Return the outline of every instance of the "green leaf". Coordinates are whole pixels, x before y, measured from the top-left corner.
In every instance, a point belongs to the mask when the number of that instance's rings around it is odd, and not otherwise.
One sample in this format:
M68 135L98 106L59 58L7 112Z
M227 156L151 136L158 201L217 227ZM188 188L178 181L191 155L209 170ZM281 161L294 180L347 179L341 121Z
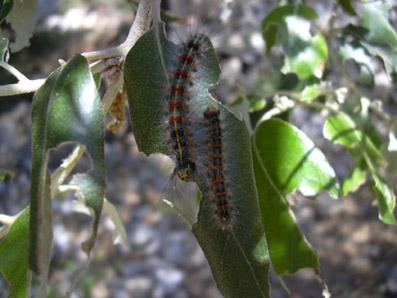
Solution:
M386 223L395 225L396 221L394 217L393 212L395 205L395 196L392 187L387 183L385 179L378 174L376 172L373 177L375 184L374 188L378 199L379 213L379 218Z
M99 89L101 84L101 74L99 73L97 73L93 75L94 80L96 85L96 88Z
M0 25L6 17L10 12L12 9L14 4L14 0L0 0Z
M262 97L255 94L246 94L246 96L249 102L249 112L251 113L259 111L265 108L266 104L266 99Z
M344 11L352 15L356 15L357 14L355 10L353 5L352 0L337 0L338 4L342 7Z
M0 169L0 181L1 181L5 180L8 175L12 181L13 180L16 174L16 172L11 170L4 169Z
M23 48L30 45L29 39L32 37L34 29L36 24L38 5L38 0L26 0L24 1L15 1L14 5L11 11L6 18L7 22L11 24L11 26L14 31L16 35L15 41L10 43L10 48L13 52L17 52Z
M378 1L370 2L363 3L362 12L362 25L370 31L367 37L367 40L372 43L380 45L385 45L391 48L396 49L397 45L397 37L395 32L393 28L389 23L388 18L388 11L392 8L391 4L385 3Z
M29 216L29 207L22 212L14 222L5 238L0 243L0 270L11 285L11 290L9 298L15 298L28 297L28 254Z
M241 96L240 96L236 98L233 102L229 104L229 107L237 107L243 104L244 100L245 99Z
M354 33L360 43L371 55L378 56L383 60L387 73L390 74L397 71L397 37L396 33L388 20L388 11L392 8L390 4L379 2L367 2L363 4L362 13L362 24L368 31L364 33L362 30L354 30L354 26L348 26L350 27L349 31Z
M350 192L355 192L366 180L366 175L367 175L366 171L362 169L359 165L355 165L346 179L343 181L342 186L343 195L345 196Z
M310 101L315 99L320 95L322 90L320 82L317 78L313 77L311 78L306 83L306 84L305 88L302 90L301 95L301 100L304 101Z
M362 47L354 47L349 44L344 44L339 49L338 53L344 63L346 61L350 59L354 60L360 67L361 80L366 83L372 85L374 82L374 70L371 61L371 57L366 53Z
M324 137L334 143L342 145L349 148L361 148L365 150L373 161L384 165L385 161L381 153L368 136L361 131L357 126L355 122L347 114L343 113L338 113L337 115L328 117L325 123L323 131Z
M305 238L298 226L289 208L288 203L285 197L295 189L299 189L305 196L315 196L323 189L327 189L332 196L336 197L340 194L339 184L332 168L322 153L303 132L283 121L275 119L271 119L260 123L255 132L252 143L253 149L255 175L259 198L261 213L273 266L278 274L293 273L301 268L310 267L319 275L319 264L317 255Z
M231 231L220 231L213 217L214 206L211 202L212 194L204 191L197 222L192 230L206 256L219 289L225 297L269 297L268 273L269 267L269 256L260 215L256 189L253 175L252 160L250 149L249 135L244 123L236 119L234 115L223 109L225 117L221 117L222 121L222 128L226 129L223 136L225 160L227 171L227 182L228 190L232 195L232 207L236 215L234 226Z
M280 30L284 29L285 23L285 18L292 16L298 16L305 19L309 20L313 20L318 18L317 12L308 6L304 5L284 5L276 8L268 14L268 16L263 20L262 25L262 32L265 40L267 44L267 54L269 54L271 48L275 43L277 35Z
M395 223L393 212L395 205L395 198L392 189L380 174L376 168L377 163L381 165L386 166L385 160L381 153L368 136L362 131L358 129L356 123L346 114L341 112L336 115L328 117L325 123L323 131L324 136L332 142L351 148L353 148L353 156L358 160L364 160L367 168L372 173L372 177L375 183L375 190L377 197L379 209L379 217L386 223Z
M191 219L190 226L201 247L209 263L220 292L226 297L269 297L268 273L269 269L269 260L264 233L259 214L257 197L252 169L252 160L249 151L249 135L243 122L239 120L228 110L213 99L208 92L209 86L217 83L220 74L219 63L209 38L203 40L204 48L203 53L198 57L197 70L194 80L194 100L189 101L189 114L194 121L191 133L195 136L195 144L207 148L206 128L203 113L207 107L217 107L221 114L222 128L226 128L223 136L225 160L228 168L227 178L230 183L230 191L233 208L236 212L234 227L230 230L220 230L214 215L213 195L208 186L205 168L196 180L202 193L197 220ZM132 126L139 150L148 155L158 153L171 154L168 149L167 130L163 123L165 116L164 107L171 82L171 74L183 49L183 45L175 45L165 38L162 23L154 27L141 37L127 55L124 72ZM176 211L185 219L184 211L176 207ZM190 204L197 205L196 201L192 199ZM196 129L200 130L202 137L196 133ZM202 158L208 158L206 153Z
M7 63L8 50L9 40L6 38L2 38L0 42L0 63L3 62Z
M263 35L267 43L267 52L269 53L271 48L275 43L277 34L281 36L281 41L282 49L285 55L284 65L282 69L283 73L296 73L300 79L306 79L312 76L321 77L325 61L328 54L327 45L323 36L320 33L313 37L310 32L310 21L319 17L317 13L307 5L286 5L275 9L265 18L262 24L262 29Z
M41 268L42 261L40 252L46 251L49 241L47 228L52 229L50 219L51 211L50 190L49 192L50 180L47 169L48 154L50 150L65 142L77 142L86 146L93 165L92 170L85 174L75 175L74 182L79 186L88 206L94 209L95 215L91 227L93 234L85 250L88 254L93 245L92 239L95 239L99 218L101 212L105 189L106 174L104 160L104 139L102 107L95 83L85 58L80 55L74 55L67 64L54 71L48 78L45 83L35 94L32 106L32 117L33 121L32 136L32 149L33 155L31 189L31 208L29 244L29 268L38 275L42 275L49 268ZM42 222L46 219L50 222Z
M360 41L361 45L372 55L374 56L378 56L382 59L387 73L390 74L396 72L397 72L397 59L396 48L391 48L387 46L373 44L365 41Z
M361 105L361 109L356 120L356 123L360 123L362 127L363 132L368 136L378 150L381 150L382 144L382 140L378 133L377 132L371 118L370 111L371 113L370 108L371 102L370 100L364 97L363 96L360 100ZM383 156L382 152L381 155Z

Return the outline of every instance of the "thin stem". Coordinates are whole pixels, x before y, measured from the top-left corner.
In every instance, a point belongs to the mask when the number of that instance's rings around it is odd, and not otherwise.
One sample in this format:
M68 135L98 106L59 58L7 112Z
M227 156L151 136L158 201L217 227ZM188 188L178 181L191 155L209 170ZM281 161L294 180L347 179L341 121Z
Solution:
M18 83L0 86L0 97L11 96L21 94L29 93L37 91L44 83L46 79L39 79L37 80L25 80Z
M9 64L4 62L0 62L0 67L1 67L5 69L9 72L20 81L26 81L29 79L25 76L15 68Z
M311 101L294 101L295 105L300 106L305 106L314 108L319 109L324 109L334 113L336 113L340 112L339 110L335 109L332 107L328 105L317 102Z

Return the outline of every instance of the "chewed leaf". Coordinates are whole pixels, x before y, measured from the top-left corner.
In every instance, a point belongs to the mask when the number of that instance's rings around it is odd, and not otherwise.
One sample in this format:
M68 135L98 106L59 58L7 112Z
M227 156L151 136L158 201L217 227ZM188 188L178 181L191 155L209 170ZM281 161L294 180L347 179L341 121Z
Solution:
M161 23L150 30L140 38L128 54L126 59L124 72L130 112L132 130L134 134L139 150L143 152L148 156L157 153L169 155L176 162L176 154L181 155L181 148L172 150L171 134L175 132L166 124L177 118L169 114L168 97L172 88L179 88L179 86L172 86L172 80L178 69L177 65L184 55L184 46L171 43L164 35L164 24ZM204 36L201 42L202 51L194 66L194 73L189 73L184 80L189 80L189 86L194 90L189 90L191 99L181 105L188 116L185 120L189 126L181 131L190 131L192 138L192 148L186 150L196 153L198 176L202 175L202 163L198 152L207 146L199 139L205 138L199 119L203 118L203 110L209 103L214 104L207 89L218 81L220 72L219 63L212 45L208 37ZM183 218L191 218L195 223L199 206L195 200L172 200L173 206ZM171 194L166 199L171 201L175 196Z
M380 219L389 224L395 224L395 219L393 213L395 206L395 196L392 188L380 174L377 168L377 165L385 166L386 162L384 157L372 140L377 138L372 137L372 139L363 131L359 129L354 121L346 114L341 112L336 115L328 117L323 129L324 136L332 142L338 144L351 148L350 153L359 161L364 161L365 170L370 172L374 183L374 187L378 202ZM351 176L355 180L346 180L352 185L348 186L347 190L354 189L363 178L364 174L356 171L355 176Z
M349 44L345 44L339 48L339 54L344 62L349 59L353 59L360 67L360 76L362 81L369 84L373 84L374 80L374 71L373 67L371 63L371 57L366 53L362 47L354 47Z
M163 24L159 24L147 32L135 45L127 56L125 66L125 77L132 127L139 149L147 155L161 153L172 156L180 153L170 150L169 128L162 123L167 120L171 122L175 120L172 115L167 119L167 113L176 111L167 106L167 99L172 89L180 91L180 85L173 82L174 73L179 73L181 85L188 79L194 91L190 93L188 108L191 130L196 150L198 176L196 180L202 194L201 199L182 197L186 203L196 205L197 222L189 225L203 250L209 263L219 289L225 297L269 297L268 273L269 269L269 260L266 242L260 217L253 175L248 132L244 124L229 111L213 99L207 90L210 86L217 83L220 73L219 64L210 40L206 36L199 40L204 46L196 62L193 76L185 76L185 65L176 67L181 58L189 63L189 57L184 56L184 45L176 45L167 40L164 34ZM231 204L236 215L231 229L221 230L220 217L214 214L214 198L207 177L209 152L208 141L208 130L203 113L210 107L220 112L220 122L223 132L224 153L218 153L224 157L227 170L222 174L221 183L226 182L228 196L226 200ZM175 207L176 212L185 218L187 207L175 200L168 204ZM200 205L198 210L198 200Z
M37 0L30 0L28 1L15 1L11 11L6 18L6 21L11 24L12 29L16 32L15 41L10 43L10 48L12 52L16 52L20 50L25 47L30 45L29 39L32 37L34 28L35 28L37 18L38 2Z
M274 9L264 20L262 24L263 35L267 43L267 52L269 53L270 49L275 43L278 35L280 37L282 49L285 56L284 65L282 69L283 73L288 73L292 72L297 74L300 79L306 79L312 76L321 77L325 61L328 55L328 51L326 42L323 36L319 34L312 36L310 32L310 21L318 17L317 13L311 8L305 5L286 5Z
M287 123L280 120L272 119L260 123L255 132L253 140L254 169L262 217L272 262L278 274L292 273L303 267L311 267L319 274L319 266L317 254L307 242L290 211L285 196L295 189L299 189L304 194L308 196L314 196L324 189L328 189L332 196L337 197L340 192L340 187L335 174L322 152L312 143L304 133Z
M29 241L29 264L32 271L39 275L45 275L48 264L43 266L41 253L48 251L48 258L51 245L51 240L42 241L48 238L52 230L51 215L50 187L51 179L48 174L47 165L49 151L65 142L77 142L86 146L94 168L89 173L76 175L75 180L84 196L86 204L94 210L95 216L92 227L95 235L102 206L105 189L106 174L104 160L104 143L103 120L101 104L94 80L88 66L86 59L80 55L74 55L67 64L59 68L52 73L42 87L36 92L32 106L32 117L33 121L32 138L33 161L32 166L30 226ZM89 252L93 244L85 251Z

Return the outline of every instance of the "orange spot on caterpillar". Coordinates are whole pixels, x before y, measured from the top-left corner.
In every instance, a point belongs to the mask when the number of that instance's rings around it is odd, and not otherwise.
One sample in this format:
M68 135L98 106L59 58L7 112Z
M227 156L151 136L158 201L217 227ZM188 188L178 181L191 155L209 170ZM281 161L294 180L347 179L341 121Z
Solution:
M178 108L182 107L183 103L181 102L170 102L169 105L170 108L175 109L180 109Z

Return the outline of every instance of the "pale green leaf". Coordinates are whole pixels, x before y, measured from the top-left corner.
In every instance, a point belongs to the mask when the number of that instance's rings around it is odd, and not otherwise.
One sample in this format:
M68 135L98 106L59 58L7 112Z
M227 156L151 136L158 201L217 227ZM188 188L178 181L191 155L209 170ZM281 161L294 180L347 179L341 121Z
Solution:
M17 52L23 48L30 45L29 39L32 37L34 29L36 24L38 5L38 0L26 0L24 1L15 1L13 7L11 11L6 18L6 21L11 24L11 26L16 35L15 37L15 41L10 43L10 48L13 52Z

